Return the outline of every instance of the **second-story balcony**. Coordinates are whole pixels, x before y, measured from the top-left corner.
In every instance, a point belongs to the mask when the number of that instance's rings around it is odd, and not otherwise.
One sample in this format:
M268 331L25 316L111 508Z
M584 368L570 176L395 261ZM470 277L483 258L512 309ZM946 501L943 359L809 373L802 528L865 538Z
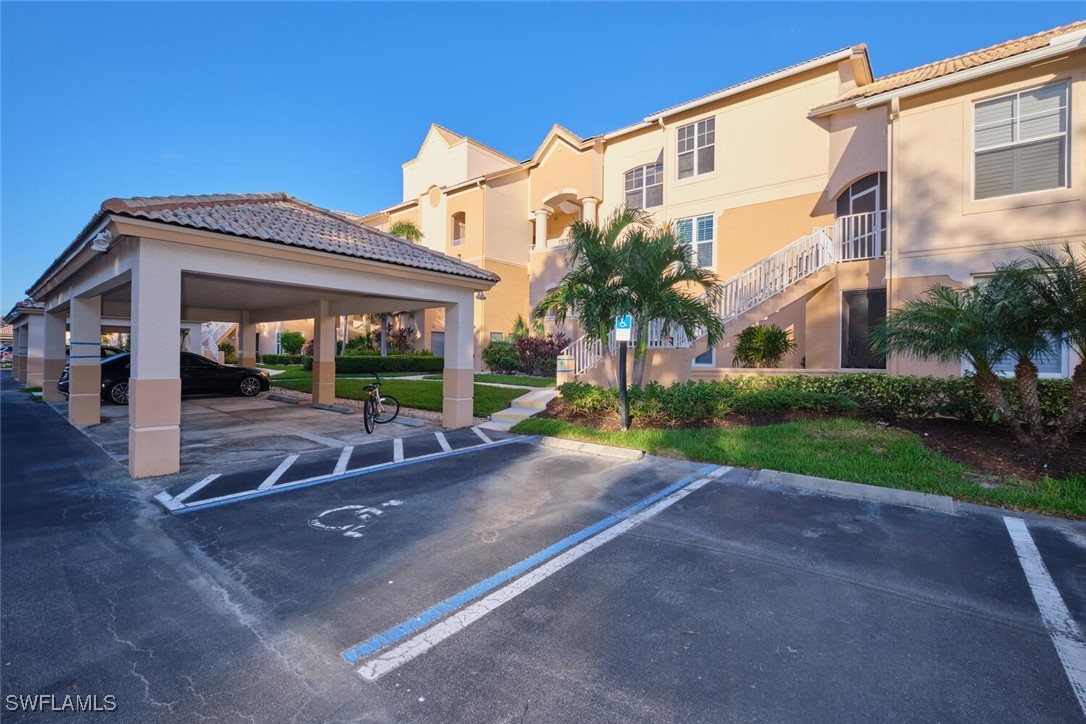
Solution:
M887 210L854 214L837 217L833 229L838 255L838 260L844 262L880 258L885 255L887 244Z

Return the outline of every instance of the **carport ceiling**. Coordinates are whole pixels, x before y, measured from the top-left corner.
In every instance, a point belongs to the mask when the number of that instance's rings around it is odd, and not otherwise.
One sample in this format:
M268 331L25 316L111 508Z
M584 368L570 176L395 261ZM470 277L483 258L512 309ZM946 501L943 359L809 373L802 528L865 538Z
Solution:
M181 303L183 308L260 311L310 304L322 300L327 300L335 306L359 306L358 313L371 313L378 307L387 306L387 311L399 311L405 309L419 309L429 306L424 302L410 298L377 297L360 292L354 294L333 292L329 290L298 285L288 285L234 278L184 273L181 284ZM131 284L124 284L103 294L103 300L128 305L131 297Z

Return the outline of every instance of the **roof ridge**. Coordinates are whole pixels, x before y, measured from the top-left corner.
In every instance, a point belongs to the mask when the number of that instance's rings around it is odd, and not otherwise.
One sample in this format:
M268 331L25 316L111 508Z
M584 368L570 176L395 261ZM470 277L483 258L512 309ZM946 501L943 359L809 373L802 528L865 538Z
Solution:
M295 198L283 192L273 192L271 193L233 194L171 195L167 196L131 197L116 197L105 200L100 207L101 211L121 212L142 209L154 208L161 210L169 210L186 206L211 204L218 205L278 201L291 201Z

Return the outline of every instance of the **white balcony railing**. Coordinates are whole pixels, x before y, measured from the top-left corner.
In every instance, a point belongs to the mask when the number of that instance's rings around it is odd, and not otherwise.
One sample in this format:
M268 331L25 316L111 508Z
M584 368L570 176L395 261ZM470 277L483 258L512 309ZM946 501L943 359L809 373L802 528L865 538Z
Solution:
M834 237L838 245L839 261L851 261L881 258L886 252L886 235L887 211L882 211L856 214L840 217L835 220Z

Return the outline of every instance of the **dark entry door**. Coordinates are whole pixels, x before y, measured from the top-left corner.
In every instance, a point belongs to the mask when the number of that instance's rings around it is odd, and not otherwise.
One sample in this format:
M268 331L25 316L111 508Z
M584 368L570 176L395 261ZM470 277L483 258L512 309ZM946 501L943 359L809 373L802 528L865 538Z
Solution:
M885 369L885 358L874 354L868 346L867 337L873 327L883 321L886 316L886 293L884 289L875 289L853 292L845 292L844 297L844 319L842 359L842 368Z

